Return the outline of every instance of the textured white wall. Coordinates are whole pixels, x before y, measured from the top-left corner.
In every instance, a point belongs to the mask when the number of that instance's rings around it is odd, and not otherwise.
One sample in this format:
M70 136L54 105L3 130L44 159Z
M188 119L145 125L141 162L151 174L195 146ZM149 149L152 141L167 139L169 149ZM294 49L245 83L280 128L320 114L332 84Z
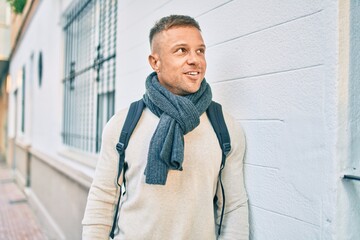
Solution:
M156 1L134 0L118 0L116 110L126 107L133 101L142 97L145 79L151 70L146 59L149 53L148 32L156 20L168 14L187 14L195 17L200 22L207 47L208 70L205 78L211 83L215 99L243 125L247 138L247 151L245 171L247 189L250 201L251 235L252 240L290 240L343 239L337 233L335 220L338 173L336 156L338 104L337 74L338 54L337 36L338 32L338 0L305 0L301 1L261 0L256 1L238 0L160 0ZM31 119L31 135L28 139L37 150L53 155L61 145L63 54L63 38L61 24L61 15L71 0L56 1L41 1L34 18L11 61L10 72L15 85L20 71L25 64L28 80L30 72L30 57L34 53L32 92L31 111L27 110L27 118ZM15 122L14 98L11 94L9 112L9 136L14 137ZM38 87L37 63L40 49L43 53L43 85ZM19 104L21 99L21 90L18 94Z
M251 220L251 238L260 240L333 239L335 209L336 205L335 184L337 177L335 165L335 154L337 114L336 110L337 94L337 1L329 0L283 1L277 0L247 1L243 0L181 1L164 1L120 1L118 25L117 80L117 109L125 107L132 101L140 98L144 90L144 80L151 70L146 60L149 53L148 32L156 19L169 14L187 14L195 17L200 22L207 47L208 68L206 78L211 83L215 99L221 102L226 110L230 112L243 126L247 135L246 184L250 200Z
M63 64L62 53L62 29L60 24L61 10L61 6L59 1L41 1L35 15L32 19L31 24L21 39L17 49L11 60L10 67L10 74L12 78L14 87L18 78L18 73L25 65L26 79L26 93L25 132L25 136L18 136L24 141L30 143L35 148L48 153L55 153L61 143L62 102L62 68ZM43 67L42 84L40 88L38 78L38 62L40 50L43 55ZM10 109L13 108L14 97L12 93L10 96ZM9 132L14 134L15 124L9 125ZM9 119L9 123L15 121L15 114L10 114ZM21 113L19 110L17 115L19 125L21 118ZM18 93L18 102L21 103L21 90ZM20 131L21 127L18 125L16 130ZM33 54L33 63L31 63L31 57Z

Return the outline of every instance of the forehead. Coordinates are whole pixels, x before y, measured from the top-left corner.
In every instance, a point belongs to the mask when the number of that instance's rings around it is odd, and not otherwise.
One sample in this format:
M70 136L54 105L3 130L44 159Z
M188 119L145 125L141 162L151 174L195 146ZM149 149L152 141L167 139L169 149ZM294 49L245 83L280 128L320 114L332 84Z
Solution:
M197 28L189 26L180 26L176 27L173 27L169 29L165 30L161 32L155 36L154 40L160 42L161 42L161 46L168 45L175 45L180 43L187 44L191 44L204 45L204 42L201 33Z

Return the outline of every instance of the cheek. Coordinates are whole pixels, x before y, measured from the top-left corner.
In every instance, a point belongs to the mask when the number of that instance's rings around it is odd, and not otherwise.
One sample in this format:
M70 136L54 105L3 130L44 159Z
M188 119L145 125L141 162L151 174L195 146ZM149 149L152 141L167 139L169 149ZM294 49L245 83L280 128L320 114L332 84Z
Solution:
M205 57L202 59L201 65L204 70L207 68L207 63Z
M207 65L206 61L204 61L203 68L203 75L205 76L206 71L207 67Z
M179 63L177 63L177 61L173 59L174 60L168 60L165 65L163 62L163 69L167 69L165 70L171 72L169 73L174 73L180 69Z

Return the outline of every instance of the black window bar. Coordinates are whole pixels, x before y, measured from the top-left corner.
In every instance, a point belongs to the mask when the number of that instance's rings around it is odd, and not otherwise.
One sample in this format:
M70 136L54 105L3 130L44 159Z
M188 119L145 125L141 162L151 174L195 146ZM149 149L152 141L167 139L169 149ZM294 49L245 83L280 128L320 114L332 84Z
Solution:
M343 175L343 179L351 180L360 181L360 176L352 175L348 174L344 174L346 175Z
M23 66L22 73L22 89L21 106L22 104L21 111L21 132L24 133L25 131L25 107L26 101L25 102L26 92L26 70L25 66Z
M65 76L63 80L64 97L63 122L62 138L65 145L88 152L95 153L99 151L100 147L102 130L105 124L114 113L115 89L116 40L117 10L117 1L111 0L79 0L74 3L64 15L65 51Z

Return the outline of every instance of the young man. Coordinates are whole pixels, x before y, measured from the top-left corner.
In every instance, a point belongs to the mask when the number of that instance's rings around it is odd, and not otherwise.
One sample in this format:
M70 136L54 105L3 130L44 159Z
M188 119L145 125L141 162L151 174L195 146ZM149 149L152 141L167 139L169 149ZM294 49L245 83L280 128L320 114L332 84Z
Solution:
M247 197L243 180L243 160L245 148L245 138L242 130L228 114L224 115L231 140L231 150L226 159L226 164L222 172L222 179L225 195L224 215L220 235L216 229L219 227L224 198L219 183L219 174L222 158L221 148L213 128L205 112L212 100L211 90L204 77L206 69L205 46L198 23L192 17L177 15L161 18L150 31L151 54L148 60L154 71L146 80L146 92L143 97L146 107L131 137L126 153L127 168L124 176L122 171L119 181L119 185L126 179L126 193L122 194L119 208L116 239L145 240L175 240L248 239L249 234ZM89 193L83 224L83 239L108 239L112 227L119 191L117 184L118 154L116 146L127 112L123 110L113 116L104 129L102 146L94 180ZM215 206L213 200L216 195L217 200Z

